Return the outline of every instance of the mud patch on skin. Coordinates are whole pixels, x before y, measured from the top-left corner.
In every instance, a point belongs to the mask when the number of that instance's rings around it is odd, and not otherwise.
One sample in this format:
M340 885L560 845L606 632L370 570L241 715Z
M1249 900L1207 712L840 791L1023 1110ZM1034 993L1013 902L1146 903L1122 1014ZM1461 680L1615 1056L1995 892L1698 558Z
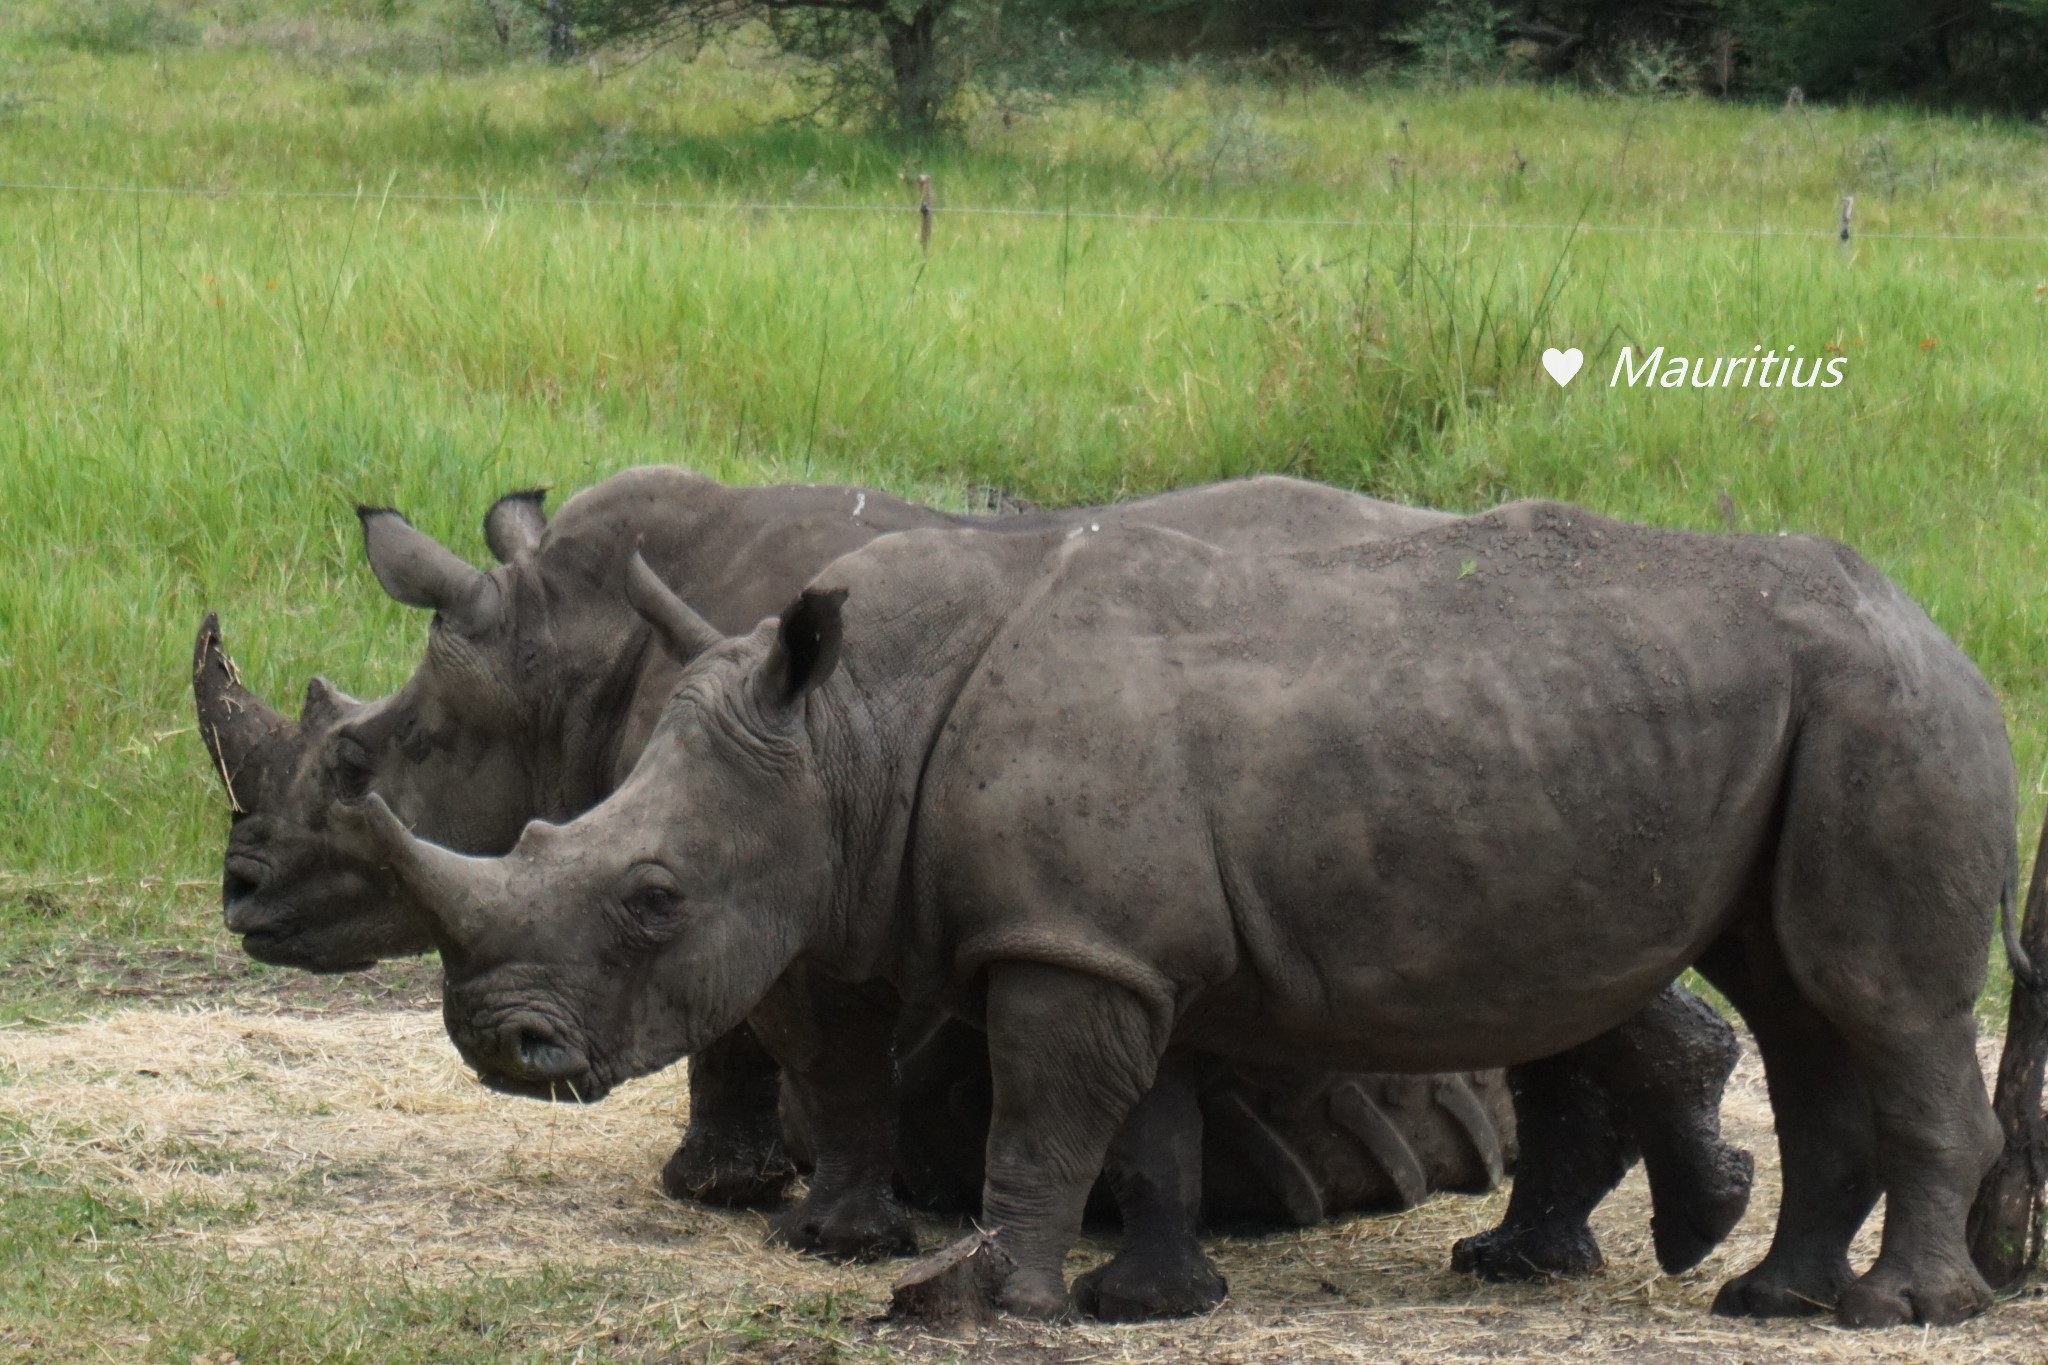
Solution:
M393 1273L447 1283L553 1267L661 1287L658 1303L620 1300L602 1311L605 1330L648 1345L651 1358L827 1359L839 1357L1058 1362L1474 1361L1478 1360L1984 1362L2035 1358L2048 1327L2048 1300L2026 1295L1961 1328L1845 1334L1816 1322L1751 1325L1707 1316L1715 1288L1763 1254L1775 1209L1779 1175L1759 1069L1749 1053L1730 1085L1724 1113L1729 1134L1758 1155L1757 1199L1730 1243L1685 1277L1663 1277L1650 1244L1647 1189L1636 1172L1594 1218L1609 1266L1587 1281L1487 1286L1447 1270L1450 1243L1495 1221L1507 1197L1441 1195L1408 1212L1259 1237L1207 1239L1232 1296L1216 1313L1179 1323L1051 1328L1005 1320L964 1340L879 1321L901 1264L834 1266L764 1246L763 1218L679 1205L660 1194L656 1177L684 1122L685 1090L680 1072L631 1083L598 1106L553 1106L491 1094L475 1083L450 1047L434 1010L288 1012L186 1007L129 1008L65 1026L0 1028L0 1168L29 1163L43 1175L161 1202L182 1198L252 1208L254 1214L176 1233L181 1246L245 1261L286 1256L315 1276ZM918 1233L928 1252L960 1234L953 1223L924 1219ZM1069 1275L1096 1265L1108 1248L1095 1241L1076 1249ZM556 1339L570 1355L589 1324L562 1321ZM1876 1250L1876 1217L1857 1244L1859 1262Z

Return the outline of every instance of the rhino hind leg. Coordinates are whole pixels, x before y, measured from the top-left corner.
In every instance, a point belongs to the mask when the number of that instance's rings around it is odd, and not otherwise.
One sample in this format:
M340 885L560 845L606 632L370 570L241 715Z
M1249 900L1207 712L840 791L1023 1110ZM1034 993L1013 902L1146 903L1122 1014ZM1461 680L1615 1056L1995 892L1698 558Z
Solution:
M683 1141L661 1172L662 1187L670 1197L726 1207L747 1208L772 1207L783 1201L796 1171L784 1146L778 1109L781 1084L778 1069L749 1027L741 1025L692 1058L689 1064L690 1120Z
M1944 791L1942 801L1914 801L1891 827L1882 855L1851 856L1801 835L1819 818L1796 804L1788 821L1768 919L1756 917L1739 932L1747 1009L1763 1053L1784 1156L1785 1194L1778 1237L1763 1264L1723 1290L1718 1306L1770 1307L1766 1294L1787 1289L1779 1258L1805 1252L1789 1266L1827 1279L1809 1298L1832 1304L1843 1326L1947 1325L1981 1313L1993 1296L1969 1256L1965 1230L1969 1206L2001 1145L1975 1052L1974 1000L1982 982L1992 904L2011 859L2011 806L1984 800L1976 808ZM1879 1257L1860 1279L1850 1279L1845 1246L1881 1191L1887 1200ZM1888 912L1887 934L1865 929L1873 905ZM1790 1220L1802 1212L1809 1223L1837 1214L1834 1222L1795 1229Z
M1107 1322L1128 1322L1190 1315L1207 1311L1223 1301L1228 1285L1209 1261L1196 1234L1202 1194L1202 1121L1192 1060L1183 1055L1169 1053L1153 1085L1126 1118L1111 1145L1105 1172L1123 1224L1123 1243L1112 1260L1077 1279L1072 1294L1080 1312Z
M1832 1310L1854 1275L1847 1257L1850 1242L1874 1206L1879 1193L1874 1126L1869 1094L1852 1064L1847 1043L1831 1023L1793 992L1767 930L1748 945L1723 945L1700 964L1702 972L1741 1010L1763 1058L1783 1170L1783 1190L1775 1236L1762 1262L1720 1288L1712 1308L1717 1315L1760 1317L1807 1316Z

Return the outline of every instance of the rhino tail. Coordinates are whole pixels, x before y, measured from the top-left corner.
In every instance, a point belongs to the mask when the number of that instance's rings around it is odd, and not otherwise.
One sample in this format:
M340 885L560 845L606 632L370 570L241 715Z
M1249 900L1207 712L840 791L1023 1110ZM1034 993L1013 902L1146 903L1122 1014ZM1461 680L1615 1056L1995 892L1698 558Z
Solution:
M1356 1081L1346 1081L1331 1091L1329 1113L1338 1124L1360 1140L1388 1178L1395 1191L1400 1209L1418 1207L1430 1192L1425 1171L1412 1146L1384 1110Z
M2048 994L2048 988L2021 942L2019 924L2015 914L2019 879L2018 849L2016 845L2010 849L2007 873L2000 895L2000 911L2001 929L2006 955L2015 983L2037 998ZM2044 836L2044 844L2048 844L2048 836Z
M1451 1117L1466 1136L1485 1173L1487 1189L1497 1188L1505 1177L1505 1154L1502 1139L1495 1122L1465 1077L1458 1074L1447 1074L1436 1077L1432 1085L1432 1095L1437 1105Z
M1320 1182L1306 1160L1239 1093L1228 1092L1210 1106L1204 1117L1235 1147L1249 1169L1255 1172L1294 1226L1307 1227L1323 1222L1328 1212Z

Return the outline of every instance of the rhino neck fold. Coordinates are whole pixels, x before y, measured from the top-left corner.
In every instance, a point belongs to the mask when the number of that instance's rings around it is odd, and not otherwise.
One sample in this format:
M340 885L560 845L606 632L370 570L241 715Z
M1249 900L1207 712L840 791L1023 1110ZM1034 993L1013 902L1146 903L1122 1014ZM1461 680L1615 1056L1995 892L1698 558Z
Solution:
M932 913L915 884L912 862L922 790L935 751L955 705L999 633L1000 619L993 613L934 642L926 632L908 631L926 653L920 667L865 672L852 659L810 699L806 724L830 800L838 858L823 934L810 945L814 954L830 961L832 975L850 980L888 979L908 998L926 993L930 969L902 958L903 945L920 942L918 924Z

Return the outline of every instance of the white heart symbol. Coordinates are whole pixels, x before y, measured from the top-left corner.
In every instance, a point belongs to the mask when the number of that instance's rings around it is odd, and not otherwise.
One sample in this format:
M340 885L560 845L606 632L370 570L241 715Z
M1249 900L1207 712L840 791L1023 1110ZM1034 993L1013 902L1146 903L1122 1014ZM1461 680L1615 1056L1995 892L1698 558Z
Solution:
M1561 351L1553 347L1545 350L1542 356L1542 365L1560 387L1567 386L1583 366L1583 352L1576 347Z

